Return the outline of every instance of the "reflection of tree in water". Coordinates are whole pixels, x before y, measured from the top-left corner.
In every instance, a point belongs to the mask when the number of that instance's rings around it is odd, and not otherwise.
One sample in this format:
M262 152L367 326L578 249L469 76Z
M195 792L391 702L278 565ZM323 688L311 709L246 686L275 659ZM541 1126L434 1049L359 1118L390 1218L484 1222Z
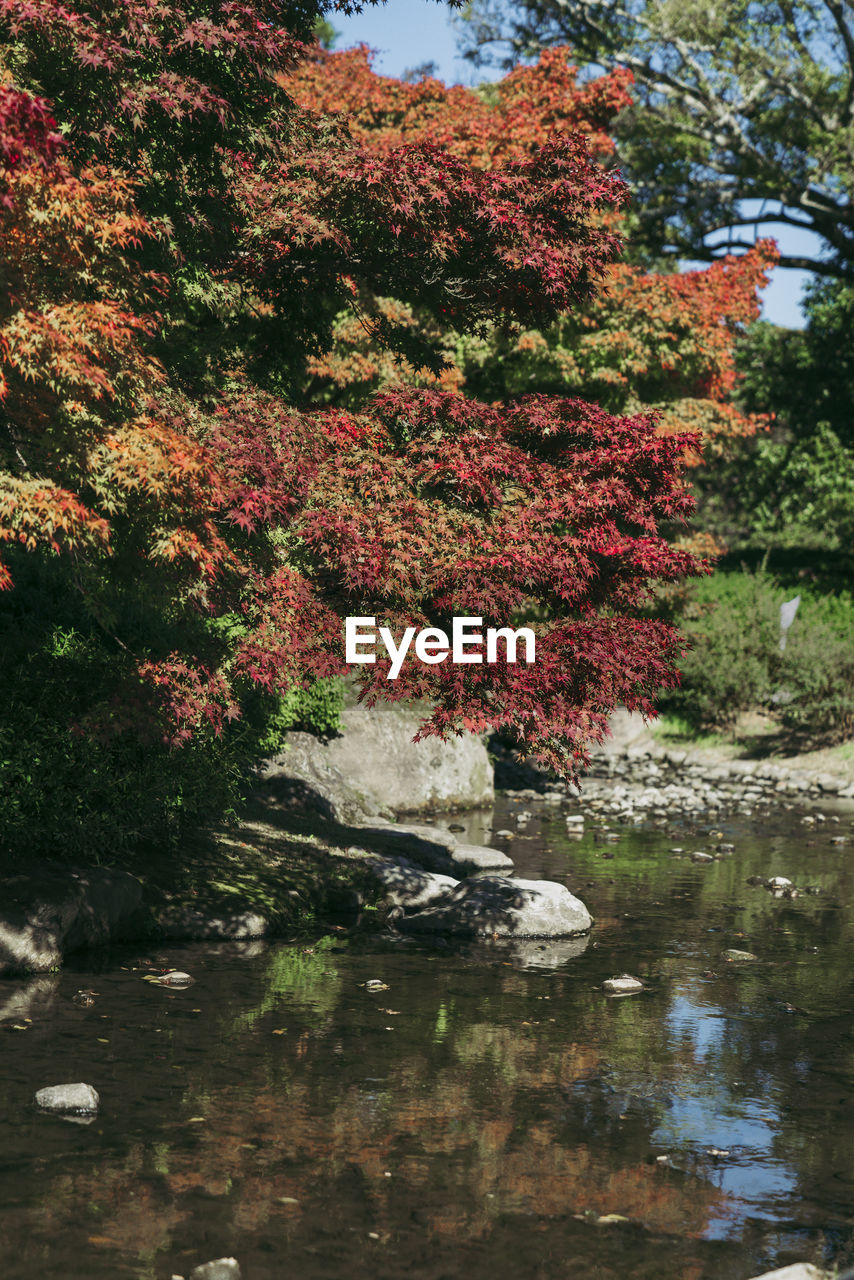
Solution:
M430 979L407 991L407 1010L395 1014L364 996L341 1000L341 974L326 979L342 1004L335 1019L312 1020L318 999L293 975L308 972L290 956L266 973L277 1000L242 1018L223 1012L233 1054L240 1054L240 1080L219 1084L214 1060L198 1062L178 1113L164 1116L154 1141L134 1145L96 1171L78 1168L58 1199L49 1188L36 1209L40 1230L68 1240L69 1224L78 1221L96 1253L130 1255L148 1263L159 1252L174 1260L198 1238L221 1239L223 1252L273 1236L301 1248L327 1231L331 1204L337 1236L370 1231L392 1238L413 1228L437 1246L487 1241L508 1217L521 1223L533 1218L562 1232L577 1213L617 1213L679 1236L700 1234L719 1193L703 1181L686 1191L649 1162L650 1139L660 1101L652 1097L633 1109L619 1152L609 1136L620 1131L620 1119L594 1105L591 1081L606 1078L601 1050L591 1046L601 1001L574 993L577 1030L569 1041L561 1008L551 1015L551 1002L534 1003L526 975L510 970L487 985L499 994L473 1000L483 1019L471 1021L471 991L443 996ZM637 1029L638 1015L626 1007L611 1023L617 1055L622 1037L641 1058L650 1051ZM288 1010L288 1035L272 1040L284 1007ZM553 982L552 993L572 994L572 979ZM578 1109L572 1102L575 1091L588 1102ZM95 1223L87 1214L92 1203L100 1206Z
M272 950L266 968L263 997L257 1005L242 1012L235 1021L235 1030L250 1028L266 1015L278 1007L287 1008L289 1002L295 1003L303 1014L313 1015L313 1022L322 1022L335 1010L340 994L341 982L333 960L333 950L340 950L340 943L333 937L320 938L313 946L281 946Z
M788 902L744 885L748 874L797 872L797 861L757 842L742 859L702 869L648 850L633 871L625 854L600 865L598 846L576 855L598 869L596 946L554 972L519 968L512 956L421 952L409 944L392 952L344 953L331 939L316 948L272 948L251 978L231 969L212 1026L173 1021L159 1065L135 1060L125 1088L161 1100L144 1138L116 1139L96 1163L74 1154L71 1167L22 1193L11 1246L44 1273L32 1239L93 1259L87 1280L114 1280L118 1261L137 1258L135 1275L169 1275L204 1242L206 1256L233 1251L250 1259L253 1279L279 1276L283 1258L309 1280L346 1270L355 1279L405 1275L428 1249L437 1273L502 1274L504 1248L507 1273L566 1277L577 1253L592 1274L629 1280L754 1274L751 1259L817 1236L821 1224L836 1232L830 1252L844 1262L854 1151L854 1116L849 1114L854 1055L848 1012L854 1002L850 928L832 894ZM791 1171L792 1222L779 1222L781 1200L745 1224L743 1205L718 1187L733 1166L706 1157L706 1116L738 1119L745 1097L764 1098L771 1116L771 1154ZM652 981L637 1000L607 1002L593 986L629 962ZM820 854L801 878L822 883L841 897L849 875L836 854ZM615 1213L646 1224L620 1246L609 1231L575 1219ZM720 956L739 936L761 959L754 967L728 966ZM731 1212L731 1244L692 1241ZM700 1126L680 1133L680 1104L700 1102ZM721 1034L693 1034L678 1008L715 1023ZM659 1168L653 1160L665 1141L683 1172ZM379 975L390 989L372 996L361 984ZM174 1091L161 1088L173 1068Z

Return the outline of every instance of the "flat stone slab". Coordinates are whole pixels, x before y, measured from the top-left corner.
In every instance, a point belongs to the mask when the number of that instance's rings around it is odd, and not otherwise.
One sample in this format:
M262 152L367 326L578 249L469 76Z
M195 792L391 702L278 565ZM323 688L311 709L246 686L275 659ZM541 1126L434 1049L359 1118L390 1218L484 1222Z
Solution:
M365 864L366 871L382 885L387 902L406 911L416 911L432 906L448 897L451 892L457 888L459 881L450 876L426 871L405 859L390 860L378 859Z
M395 857L401 857L425 870L446 874L454 870L452 854L457 845L456 838L453 833L427 825L401 824L376 820L371 823L358 823L358 835L368 846Z
M62 1114L89 1115L97 1112L100 1100L97 1092L91 1085L79 1082L50 1086L40 1089L35 1096L35 1105L41 1109Z
M514 864L512 859L505 852L486 846L479 846L464 844L458 844L450 852L451 861L463 872L482 871L511 871Z
M461 883L442 904L419 913L401 922L401 928L408 932L448 934L466 937L483 937L562 938L587 933L592 926L592 917L582 902L573 896L565 886L552 881L533 881L500 876L480 876Z

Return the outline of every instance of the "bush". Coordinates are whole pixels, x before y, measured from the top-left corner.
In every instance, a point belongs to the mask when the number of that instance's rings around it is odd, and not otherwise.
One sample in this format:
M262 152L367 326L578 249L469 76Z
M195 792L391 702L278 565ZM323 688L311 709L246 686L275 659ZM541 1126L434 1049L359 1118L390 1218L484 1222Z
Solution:
M780 709L780 718L787 727L830 743L842 741L854 734L854 608L850 600L835 601L833 609L807 608L804 617L793 624L783 661L781 681L785 697Z
M232 818L242 803L254 763L281 747L283 732L295 726L324 735L336 730L343 700L342 682L325 680L277 699L248 693L241 717L227 724L218 736L209 725L184 744L173 748L131 721L124 731L106 734L85 727L111 688L121 688L127 665L127 644L138 652L171 641L165 621L163 638L143 628L133 615L120 618L121 643L93 620L73 597L63 598L50 564L31 565L31 576L0 600L0 811L0 861L13 865L35 858L111 862L123 861L140 848L173 848L195 830ZM47 598L66 615L62 627L48 620L42 607Z
M854 601L847 595L819 599L782 585L763 570L755 572L719 573L691 585L682 597L677 624L693 646L681 663L682 686L661 700L662 710L686 720L693 728L731 728L740 713L761 706L771 709L785 726L828 742L839 741L854 732ZM780 650L779 605L796 594L802 594L801 606L789 631L785 651Z
M692 646L680 664L682 677L681 688L666 694L662 708L685 719L696 728L732 726L740 713L769 699L773 690L773 679L779 659L779 606L783 597L773 580L764 574L739 573L730 575L716 574L692 585L677 624Z
M319 681L309 689L247 708L247 715L226 728L220 736L203 731L181 747L170 747L158 741L142 741L130 731L102 740L69 726L68 711L74 704L80 676L109 665L108 657L80 636L53 636L53 669L45 680L45 666L33 661L28 672L19 671L14 692L0 716L0 859L13 863L32 858L118 862L142 847L173 847L195 830L235 817L243 802L252 766L258 759L281 748L283 732L292 727L327 733L335 728L342 697L332 681ZM66 652L63 659L55 655L59 646Z

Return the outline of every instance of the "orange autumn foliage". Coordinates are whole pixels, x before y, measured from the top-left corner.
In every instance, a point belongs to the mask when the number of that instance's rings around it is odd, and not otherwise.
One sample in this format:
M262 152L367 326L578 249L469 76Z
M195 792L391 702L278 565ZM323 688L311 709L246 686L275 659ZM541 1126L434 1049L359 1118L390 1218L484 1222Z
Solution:
M765 239L744 255L724 257L707 268L675 274L646 271L624 262L609 267L604 287L591 302L544 329L493 328L486 334L462 336L447 328L442 345L447 365L439 374L391 359L374 342L370 324L342 314L336 326L332 350L309 360L309 395L332 402L355 403L369 393L394 385L440 385L496 401L533 391L577 395L615 411L657 411L663 433L698 432L715 453L766 425L763 416L742 414L730 400L737 381L733 348L740 329L759 316L759 294L777 257L776 244ZM445 85L429 77L411 84L372 72L370 50L362 46L335 54L319 50L281 82L301 107L321 117L334 116L360 144L383 155L406 142L435 144L481 168L493 169L535 152L554 134L582 132L599 155L613 150L607 127L614 115L630 102L631 74L618 71L580 85L567 48L551 48L533 65L517 67L496 84L480 90ZM387 297L363 301L377 315L393 314L411 328L435 331L436 321ZM620 228L619 215L604 213L608 225Z

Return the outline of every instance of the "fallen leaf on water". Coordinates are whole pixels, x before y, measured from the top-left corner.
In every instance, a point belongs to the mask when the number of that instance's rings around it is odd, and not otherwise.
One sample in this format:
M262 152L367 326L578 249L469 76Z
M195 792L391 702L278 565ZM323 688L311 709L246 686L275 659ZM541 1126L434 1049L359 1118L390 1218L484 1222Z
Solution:
M87 1237L87 1243L94 1246L107 1247L114 1247L117 1242L112 1238L108 1236L98 1235L91 1235Z
M287 1028L280 1028L278 1029L273 1029L272 1034L277 1035L283 1035L287 1033Z

